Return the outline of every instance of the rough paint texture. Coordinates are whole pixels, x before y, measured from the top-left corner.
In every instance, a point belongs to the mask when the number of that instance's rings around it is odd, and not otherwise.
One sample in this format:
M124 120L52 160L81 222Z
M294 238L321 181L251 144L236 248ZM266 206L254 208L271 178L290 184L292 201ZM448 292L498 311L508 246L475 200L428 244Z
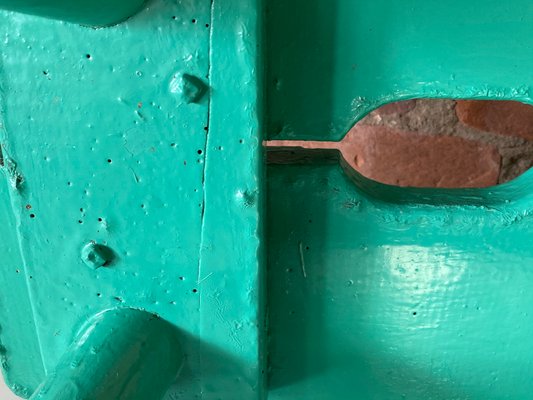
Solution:
M326 160L327 164L313 160L305 165L270 165L268 169L268 283L270 384L269 398L317 400L349 399L472 400L528 399L533 391L531 376L533 321L532 306L533 256L530 238L533 233L533 171L511 182L488 189L416 189L381 185ZM268 11L268 140L293 140L340 141L358 120L385 103L416 98L500 99L532 102L533 68L533 3L524 1L504 2L498 0L393 2L389 0L355 1L271 0ZM450 110L442 114L441 129L449 129L448 118L457 120L453 102L442 104ZM482 147L490 148L493 135L472 129L471 133L484 138ZM414 109L403 113L417 126L423 125ZM508 148L501 158L507 160L515 148Z
M82 323L104 310L122 307L147 310L178 329L178 341L186 356L181 372L167 392L165 400L234 398L256 400L264 396L263 308L262 283L263 259L259 245L262 183L261 130L259 87L261 71L260 2L229 2L205 0L153 0L133 18L110 28L95 29L70 23L0 10L0 142L3 158L0 187L0 364L11 389L27 399L45 379L61 385L50 376L68 351ZM152 380L138 369L127 392L117 400L133 399L143 381L150 384ZM95 253L94 249L109 249L110 257ZM94 382L86 381L85 392L92 393ZM121 363L134 365L131 355Z
M185 356L184 367L163 400L329 400L348 399L473 400L528 399L533 391L531 376L533 322L532 303L533 172L498 188L453 190L400 188L376 183L338 165L271 165L264 180L261 148L262 132L275 139L338 141L368 112L391 101L418 98L476 98L532 101L533 69L533 4L529 1L482 0L437 2L413 0L411 6L388 0L268 0L266 38L261 37L262 3L255 1L193 0L155 0L133 18L110 29L91 29L66 23L2 12L0 66L0 140L4 162L0 199L0 281L7 290L0 292L0 362L12 388L27 398L64 359L81 324L105 309L123 307L145 310L176 327ZM113 251L113 257L94 270L85 264L82 250L91 240ZM265 228L262 211L265 204L270 217ZM124 357L118 364L133 365L135 361ZM264 61L262 43L268 46ZM264 345L268 328L268 353Z
M530 192L533 175L529 174L498 190L455 191L402 189L391 194L389 187L378 187L371 197L361 182L356 186L337 165L270 165L269 170L269 285L271 385L272 399L328 400L357 398L362 399L468 400L528 399L533 386L529 372L532 356L533 315L530 311L533 297L530 287L533 281L531 244L533 199ZM452 205L440 200L438 194L446 194L458 204ZM473 198L479 198L480 205L473 205ZM380 201L389 193L388 202ZM407 203L399 203L402 195Z

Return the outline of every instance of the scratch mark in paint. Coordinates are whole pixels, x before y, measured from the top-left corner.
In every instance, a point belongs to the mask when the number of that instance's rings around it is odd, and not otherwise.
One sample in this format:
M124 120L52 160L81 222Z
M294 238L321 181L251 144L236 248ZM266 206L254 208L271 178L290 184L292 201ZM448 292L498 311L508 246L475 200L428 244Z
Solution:
M211 120L211 96L208 96L207 103L207 112L205 137L203 153L204 151L204 162L202 166L202 206L200 220L200 242L197 267L197 281L200 281L200 277L202 273L202 258L204 250L205 232L205 219L206 197L205 183L208 158L209 129ZM213 28L209 29L208 52L207 80L210 84L212 73L212 54L211 54L213 39ZM198 307L200 320L202 320L202 290L200 290L198 294ZM200 341L198 361L200 369L201 370L203 366L203 357L204 349L203 349ZM213 27L215 1L211 0L210 13L210 26ZM203 335L202 328L202 324L200 324L199 334L200 340Z
M305 261L303 251L303 247L302 242L299 242L299 250L300 258L302 273L305 279L306 278L307 278L306 268L305 265Z
M2 159L2 168L6 171L11 187L16 190L19 190L24 181L23 175L18 171L17 164L15 161L8 157Z
M202 259L204 248L205 215L206 203L206 191L205 189L206 173L208 158L207 152L209 140L209 130L211 114L211 97L209 96L207 100L207 128L205 132L205 139L203 148L204 158L204 162L202 166L202 204L200 221L200 246L197 267L197 282L201 281L200 280L202 264ZM210 30L210 34L208 48L209 59L207 76L208 82L211 78L212 70L211 49L213 37L212 39L213 30ZM211 17L211 26L213 26L214 4L214 0L211 0L210 19ZM200 291L199 296L199 303L200 315L201 313L201 304L202 296Z
M138 176L133 169L134 168L129 167L133 175L135 182L138 183L140 182L140 180Z
M16 163L9 155L6 149L5 145L0 144L0 170L4 171L9 182L11 187L15 190L19 190L24 182L24 178L22 174L19 170ZM7 136L4 128L4 137Z
M197 285L201 285L200 284L205 281L213 275L213 272L210 273L206 276L200 280L198 282L197 280Z

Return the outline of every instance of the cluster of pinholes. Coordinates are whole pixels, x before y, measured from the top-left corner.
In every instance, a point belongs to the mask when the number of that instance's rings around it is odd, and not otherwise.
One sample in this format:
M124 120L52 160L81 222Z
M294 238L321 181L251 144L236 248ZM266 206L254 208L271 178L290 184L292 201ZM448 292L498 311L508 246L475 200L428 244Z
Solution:
M528 398L533 381L524 375L533 357L527 339L533 332L532 316L528 309L533 299L527 288L531 283L531 249L527 240L531 232L531 175L499 188L447 191L387 187L355 177L356 183L336 164L270 165L268 166L268 280L270 387L275 398L339 399L357 396L362 399ZM268 135L270 140L340 140L359 119L380 105L406 98L461 98L530 100L533 59L529 51L533 11L524 1L520 10L496 1L410 2L410 6L385 0L365 1L296 1L270 0L268 7Z
M527 304L533 301L526 289L531 277L523 261L532 258L523 232L531 231L528 215L532 197L525 194L520 202L507 203L499 212L487 212L487 207L440 204L395 204L372 199L354 185L337 165L271 165L268 169L270 198L267 212L271 215L268 231L270 257L268 274L269 286L271 382L280 398L289 398L312 385L317 398L339 398L357 389L363 398L388 398L398 395L414 398L460 396L466 393L477 398L499 398L511 392L518 397L526 396L531 382L518 378L521 386L515 387L518 373L530 363L530 347L519 344L532 333L533 325ZM471 359L484 359L484 364L471 373L477 364ZM502 236L514 238L502 242ZM505 349L500 348L502 339L506 344Z
M139 307L155 313L191 331L196 329L200 287L197 281L201 226L203 221L206 144L209 131L209 93L197 101L189 102L180 91L171 90L172 81L188 73L208 83L209 64L210 0L177 5L170 1L158 1L134 18L115 27L96 30L44 19L2 13L4 44L0 70L2 85L8 89L2 92L3 127L2 136L2 164L12 161L24 182L2 193L2 203L11 204L19 230L4 233L19 238L25 261L13 266L12 274L25 276L33 305L32 312L46 370L52 370L63 350L67 348L81 320L103 309L118 306ZM113 250L113 260L98 269L87 268L80 256L83 247L92 241ZM25 381L20 391L30 392L39 381ZM21 95L29 90L28 82L32 82L32 101ZM17 18L27 18L28 24L15 24ZM19 330L31 335L24 326ZM194 369L195 357L190 362Z
M62 23L7 14L1 79L9 84L9 91L2 92L2 110L7 110L1 144L8 183L0 195L11 207L2 227L13 240L1 242L3 247L22 251L5 261L19 269L18 293L29 293L0 311L0 318L10 328L2 331L2 340L9 352L8 380L16 392L28 396L51 370L70 343L81 321L108 307L137 307L159 315L177 326L187 359L177 387L170 388L168 398L218 398L225 392L253 399L265 393L261 322L262 298L260 287L261 262L259 221L261 173L257 83L257 23L260 14L254 4L158 0L135 18L111 28L93 30ZM211 86L221 93L239 93L237 108L222 95L214 102ZM26 93L28 82L34 82L35 103L26 104L18 93ZM19 319L20 315L33 316L35 333ZM13 279L11 268L0 269L0 278L5 282ZM100 258L101 245L113 252L111 261ZM214 34L211 18L219 23L219 35ZM33 24L14 24L21 18L30 18Z

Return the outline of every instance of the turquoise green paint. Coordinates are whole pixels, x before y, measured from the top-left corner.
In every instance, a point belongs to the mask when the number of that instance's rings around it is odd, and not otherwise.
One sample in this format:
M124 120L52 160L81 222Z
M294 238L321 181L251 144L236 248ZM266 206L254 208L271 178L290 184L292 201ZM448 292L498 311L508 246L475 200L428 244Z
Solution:
M0 0L0 9L5 9L23 13L53 18L95 27L99 27L113 25L123 21L130 17L140 10L142 6L146 3L146 0L78 0L74 1L64 0Z
M0 215L2 234L2 239L0 243L1 265L0 270L0 278L2 290L0 297L0 361L6 383L18 394L26 398L32 394L32 390L40 384L44 376L44 371L38 342L35 334L35 322L33 318L31 299L26 295L27 291L26 277L21 268L23 264L16 233L16 222L13 214L6 201L9 197L9 185L2 181L0 188L2 203L0 210ZM19 357L13 355L18 352ZM8 292L3 288L9 288Z
M176 330L172 325L152 314L143 311L121 308L105 311L95 316L83 326L74 342L63 356L58 364L30 400L61 400L84 399L104 400L115 399L148 400L160 400L180 370L183 360Z
M57 2L41 13L60 20L0 11L0 136L3 182L0 186L0 288L0 363L10 387L24 398L56 398L75 381L79 397L99 398L98 387L135 391L111 394L121 399L321 399L480 399L527 398L533 387L528 375L533 357L531 308L531 174L497 189L458 191L398 189L368 181L341 164L271 165L265 178L261 145L263 131L271 138L338 140L366 113L384 103L414 97L494 98L531 102L533 7L527 2L435 1L287 1L153 0L128 21L99 30L62 22L66 20L94 26L113 24L135 13L139 3L111 2L119 11L111 13L79 3L75 13ZM125 372L111 380L114 367Z
M533 177L531 173L505 186L481 190L417 190L391 187L372 182L349 170L341 159L340 164L273 165L268 168L268 266L269 354L269 399L525 399L531 397L533 386L530 374L533 351L530 339L533 333L532 307L533 255L531 248L533 199L531 192ZM533 63L533 5L526 1L350 1L296 1L272 0L268 2L267 136L272 139L340 140L361 117L384 103L411 98L455 98L510 99L532 103Z
M382 187L371 195L353 182L339 166L318 164L297 166L272 165L269 169L268 292L270 323L270 399L331 399L356 397L363 399L512 399L529 398L533 385L529 375L533 351L529 338L533 333L532 297L530 289L533 279L531 244L533 197L530 190L533 176L530 172L516 181L495 190L478 190L475 202L468 202L469 191L427 191ZM454 205L438 198L444 195L458 198ZM392 197L402 190L405 195ZM491 201L501 195L500 202Z
M268 137L274 139L291 138L325 140L340 140L354 123L367 113L383 104L397 100L413 98L457 98L512 99L527 102L532 101L533 63L530 40L533 35L533 3L526 1L475 0L466 2L461 0L439 1L408 0L404 1L374 0L296 1L270 0L268 4L268 112Z
M199 257L198 286L201 308L199 329L202 338L220 349L224 355L211 359L212 380L203 382L202 399L261 399L265 398L266 358L264 346L264 250L260 245L263 238L262 223L264 173L261 140L263 125L261 109L263 104L259 88L264 75L260 57L261 13L260 2L221 1L214 1L210 55L210 81L213 95L210 104L209 134L206 141L207 154L204 173L205 181L202 239ZM201 357L209 360L210 349L202 349Z
M179 330L177 338L184 359L179 376L169 385L165 400L231 397L259 400L264 395L263 298L261 291L263 259L259 250L262 172L258 86L263 72L257 68L261 16L256 2L234 6L212 0L156 0L124 23L106 29L94 29L60 21L0 11L2 42L0 54L0 140L4 166L0 170L0 218L1 256L0 331L2 369L11 389L28 399L44 381L52 394L72 380L65 362L80 352L72 344L81 325L105 310L119 307L145 310ZM78 399L95 390L90 377L112 368L112 359L103 357L101 371L88 370ZM168 369L149 361L141 372L147 383L155 383L152 375ZM230 92L244 104L236 109L227 100ZM110 262L98 252L98 245L113 252ZM141 393L119 395L124 400L137 399ZM223 53L231 47L240 54ZM188 77L188 83L179 84L180 77ZM94 342L108 338L94 336ZM158 397L158 386L151 395Z
M90 268L95 269L110 265L114 258L113 251L105 246L92 241L83 247L81 254L82 261Z

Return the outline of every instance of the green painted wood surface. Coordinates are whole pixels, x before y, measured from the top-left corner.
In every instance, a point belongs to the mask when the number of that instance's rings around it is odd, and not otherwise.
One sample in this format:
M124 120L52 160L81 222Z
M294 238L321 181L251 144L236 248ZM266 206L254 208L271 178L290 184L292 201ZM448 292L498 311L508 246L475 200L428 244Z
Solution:
M146 0L78 0L74 1L62 0L0 0L0 9L5 9L32 15L37 15L97 27L113 25L122 22L136 13L146 2Z
M363 115L385 102L414 97L511 99L530 103L533 74L533 7L527 1L423 1L279 0L236 2L220 0L154 0L126 22L102 30L6 11L0 12L0 119L3 183L0 187L0 283L0 360L10 387L28 399L43 382L54 382L54 374L74 352L72 344L84 323L105 310L117 308L142 309L175 327L184 365L163 399L479 399L527 399L533 387L529 374L533 357L531 307L531 248L532 173L499 188L466 191L397 189L368 181L341 164L271 165L263 176L262 138L339 140ZM50 386L53 392L70 377Z
M267 239L269 244L270 376L270 392L273 399L326 399L347 398L378 399L527 399L533 388L530 372L533 354L530 338L533 333L532 296L529 288L533 280L531 245L533 197L530 192L533 175L529 173L499 190L478 190L479 199L472 203L462 191L452 192L462 203L428 202L428 191L405 189L411 201L407 203L402 199L384 201L356 186L340 167L331 165L287 166L275 165L268 169L270 198L268 212L271 216ZM389 188L381 185L380 190L388 195Z
M530 172L518 180L496 189L459 191L397 188L376 184L339 165L319 164L305 165L271 165L268 170L268 221L269 399L525 399L531 397L533 382L530 376L533 354L532 297L528 288L533 284L533 254L530 244L533 176ZM269 0L267 14L267 116L267 136L272 139L340 140L358 119L382 104L408 98L448 98L509 99L532 103L533 72L533 5L525 1L349 1L297 1Z
M259 24L259 8L255 2L231 4L221 1L176 1L157 0L124 23L106 29L94 29L59 21L9 12L0 12L2 43L0 53L0 79L1 141L3 160L0 206L2 246L0 320L1 360L7 383L25 399L59 367L83 322L104 310L117 307L139 308L156 315L179 330L178 338L185 360L179 376L168 390L165 399L217 399L240 393L243 400L263 397L263 313L260 278L263 262L259 247L262 169L258 104L258 82L263 73L257 68ZM93 242L113 252L103 266L82 249ZM232 107L226 100L236 92L238 100L254 106ZM152 361L148 366L156 372L161 366ZM236 160L244 168L234 169Z
M267 17L268 35L268 136L275 139L289 138L327 140L340 140L353 124L371 110L389 102L412 98L473 98L512 99L528 102L532 101L533 59L531 52L531 39L533 35L533 3L522 0L501 1L423 0L390 1L386 0L334 0L295 1L269 0Z
M160 400L176 377L183 363L183 358L178 340L178 332L172 325L154 315L144 311L122 308L117 308L104 311L91 318L77 334L75 340L54 369L31 397L31 400L61 400L84 399L104 400L115 399L148 400Z

